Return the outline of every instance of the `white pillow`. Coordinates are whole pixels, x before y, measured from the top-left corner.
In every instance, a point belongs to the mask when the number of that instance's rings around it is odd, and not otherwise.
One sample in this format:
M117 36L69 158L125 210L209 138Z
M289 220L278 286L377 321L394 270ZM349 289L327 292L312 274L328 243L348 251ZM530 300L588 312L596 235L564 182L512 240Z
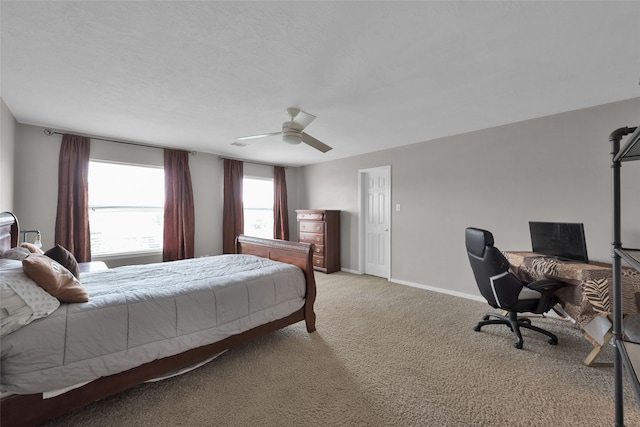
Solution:
M51 295L39 286L23 272L17 271L4 270L0 276L0 337L15 331L33 321L51 314L60 306L59 300Z
M21 247L15 247L7 250L2 253L0 257L1 258L16 260L22 260L26 258L31 252L27 248Z
M5 258L0 258L0 271L14 270L18 271L22 270L22 261L18 260L11 259Z

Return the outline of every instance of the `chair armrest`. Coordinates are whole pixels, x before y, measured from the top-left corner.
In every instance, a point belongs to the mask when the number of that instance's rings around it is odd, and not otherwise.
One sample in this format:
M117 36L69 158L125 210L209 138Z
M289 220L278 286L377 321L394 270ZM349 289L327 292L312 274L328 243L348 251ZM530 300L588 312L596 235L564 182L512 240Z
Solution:
M531 289L538 291L542 294L537 309L533 312L538 313L544 313L551 309L559 300L553 295L556 290L566 286L566 283L551 279L543 279L527 284L526 286Z
M566 286L566 283L551 279L543 279L527 284L526 286L531 289L535 290L542 293L553 293L558 289Z

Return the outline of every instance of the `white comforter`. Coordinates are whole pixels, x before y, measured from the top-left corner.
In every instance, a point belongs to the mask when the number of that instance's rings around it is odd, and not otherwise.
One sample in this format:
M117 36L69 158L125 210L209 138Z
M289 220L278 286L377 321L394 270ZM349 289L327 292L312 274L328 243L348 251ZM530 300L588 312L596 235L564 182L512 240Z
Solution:
M55 390L126 370L154 360L183 352L189 349L212 343L291 314L303 306L305 295L304 275L298 267L249 255L223 255L172 262L124 267L84 274L79 278L90 295L89 303L63 304L50 316L36 320L1 339L1 391L25 394Z

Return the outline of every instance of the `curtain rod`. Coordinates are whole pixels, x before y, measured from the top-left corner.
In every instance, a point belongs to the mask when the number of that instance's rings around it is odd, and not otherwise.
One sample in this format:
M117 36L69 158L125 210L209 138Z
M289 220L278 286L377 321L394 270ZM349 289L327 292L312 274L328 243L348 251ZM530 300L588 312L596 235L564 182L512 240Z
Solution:
M107 142L117 143L129 145L139 146L148 148L163 149L174 149L178 150L187 151L181 149L168 147L164 147L155 145L139 143L128 141L109 139L86 134L79 133L65 132L56 131L49 128L44 128L44 134L48 136L57 135L62 135L66 133L76 135ZM218 156L219 160L224 160L224 159L240 161L253 164L267 166L280 166L286 168L289 166L264 163L255 161L251 161L237 158ZM190 154L195 155L198 153L195 151L189 151Z
M192 150L185 150L177 148L168 147L164 147L155 145L139 143L128 141L109 139L80 133L64 132L55 131L49 128L44 128L44 134L48 136L57 135L62 135L66 133L89 138L102 141L144 147L148 148L163 149L174 149L184 151L188 151L191 155L196 155L197 152Z
M246 160L238 158L227 157L219 156L218 159L221 160L228 160L241 161L241 162L253 164L267 166L279 166L284 168L288 168L288 166L283 165L279 165L266 163L254 161Z

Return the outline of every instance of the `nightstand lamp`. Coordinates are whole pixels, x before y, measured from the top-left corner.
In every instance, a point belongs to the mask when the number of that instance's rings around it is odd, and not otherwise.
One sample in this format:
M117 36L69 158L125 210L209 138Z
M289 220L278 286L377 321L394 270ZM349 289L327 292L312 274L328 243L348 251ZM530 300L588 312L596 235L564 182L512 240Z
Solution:
M26 238L27 234L31 233L35 233L36 235L33 245L39 248L43 247L42 246L41 237L41 232L38 230L22 230L21 232L22 238L22 242L26 242Z

